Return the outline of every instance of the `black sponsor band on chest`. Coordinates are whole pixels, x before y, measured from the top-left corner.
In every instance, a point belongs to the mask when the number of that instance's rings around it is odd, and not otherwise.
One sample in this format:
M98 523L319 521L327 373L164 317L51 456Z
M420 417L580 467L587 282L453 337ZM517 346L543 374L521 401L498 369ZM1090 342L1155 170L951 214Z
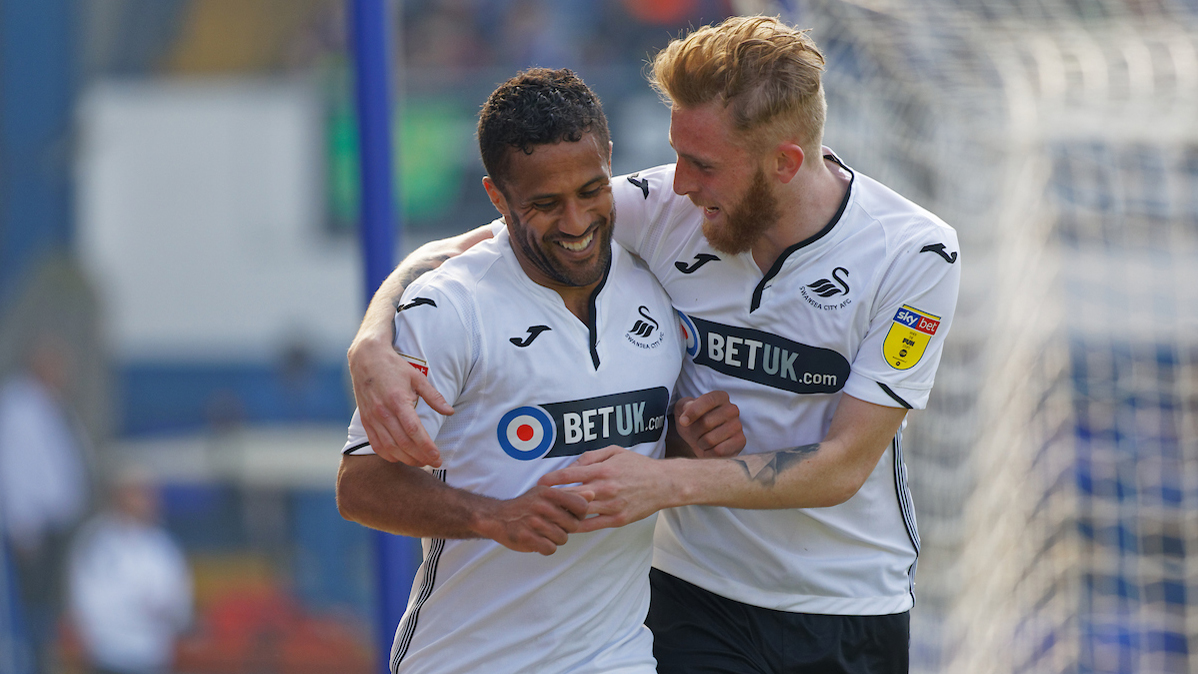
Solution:
M615 444L625 448L659 439L664 429L670 391L663 387L604 396L585 400L540 405L552 416L557 427L557 439L546 457L574 455Z
M798 343L771 333L753 329L727 325L688 316L696 329L696 350L693 356L695 364L703 365L733 377L800 394L836 393L845 387L851 368L847 359L835 350Z
M507 412L499 422L497 438L502 449L510 456L519 460L572 456L611 445L629 448L642 443L659 441L664 431L670 391L663 386L578 400L519 407Z

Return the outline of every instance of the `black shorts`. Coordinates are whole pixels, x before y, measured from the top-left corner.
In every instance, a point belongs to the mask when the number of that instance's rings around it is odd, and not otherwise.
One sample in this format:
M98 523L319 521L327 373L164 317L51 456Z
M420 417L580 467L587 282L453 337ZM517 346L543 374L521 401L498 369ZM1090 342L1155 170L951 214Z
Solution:
M794 613L751 606L720 596L653 568L651 572L651 603L646 623L654 634L654 654L661 674L907 674L909 666L909 613L875 616L845 616Z

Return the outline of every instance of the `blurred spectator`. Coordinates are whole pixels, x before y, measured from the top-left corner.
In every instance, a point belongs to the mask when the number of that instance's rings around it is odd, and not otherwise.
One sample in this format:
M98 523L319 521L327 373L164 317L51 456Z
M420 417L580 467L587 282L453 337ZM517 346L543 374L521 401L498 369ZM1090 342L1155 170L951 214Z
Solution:
M36 671L50 672L49 649L61 604L63 560L72 531L87 513L90 490L85 437L64 403L72 369L67 342L56 335L40 335L26 351L25 369L0 386L0 529L14 559L20 598Z
M191 621L193 592L191 574L181 550L159 523L158 493L144 474L126 471L113 485L109 507L81 530L71 550L69 569L69 599L71 615L82 642L84 659L94 674L160 674L171 670L177 637Z
M478 67L491 61L494 57L480 24L481 4L476 0L449 0L436 2L414 2L404 3L403 10L405 14L403 46L405 54L405 65L419 67L440 67L454 69Z
M490 67L522 69L533 65L580 68L643 62L647 56L665 43L672 32L704 23L718 22L733 12L729 0L630 0L599 2L589 0L410 0L403 3L403 49L406 69L445 68L459 72Z
M503 62L512 64L519 68L535 66L557 67L561 64L573 64L578 62L579 39L573 32L560 0L552 3L542 0L515 0L504 8L500 30L499 57Z

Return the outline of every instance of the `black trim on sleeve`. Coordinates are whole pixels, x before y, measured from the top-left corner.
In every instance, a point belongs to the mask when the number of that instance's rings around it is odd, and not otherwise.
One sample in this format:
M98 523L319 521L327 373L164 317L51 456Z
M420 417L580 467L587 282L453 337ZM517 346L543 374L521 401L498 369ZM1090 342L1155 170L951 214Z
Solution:
M766 286L780 271L785 262L792 253L817 241L831 232L842 216L849 201L855 176L854 172L843 164L838 158L830 154L823 157L834 162L850 173L850 182L837 211L827 224L818 232L810 237L787 248L775 261L771 267L754 289L751 302L750 313L756 310L760 306L762 294Z
M883 391L894 400L900 404L904 409L913 409L912 405L896 394L893 390L883 383L877 382Z
M367 441L354 446L347 449L343 450L342 455L351 455L355 451L362 448L370 445L369 441Z

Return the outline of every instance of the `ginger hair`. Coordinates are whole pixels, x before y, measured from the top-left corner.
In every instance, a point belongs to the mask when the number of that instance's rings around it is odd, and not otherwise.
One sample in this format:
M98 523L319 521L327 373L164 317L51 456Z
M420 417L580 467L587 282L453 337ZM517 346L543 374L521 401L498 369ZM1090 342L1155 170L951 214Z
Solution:
M699 107L717 100L729 114L735 129L752 152L766 151L773 144L788 140L795 142L807 152L819 156L826 113L826 103L821 82L825 59L806 31L789 26L775 16L731 17L717 26L705 26L682 38L674 40L654 57L650 82L668 105L685 108Z

